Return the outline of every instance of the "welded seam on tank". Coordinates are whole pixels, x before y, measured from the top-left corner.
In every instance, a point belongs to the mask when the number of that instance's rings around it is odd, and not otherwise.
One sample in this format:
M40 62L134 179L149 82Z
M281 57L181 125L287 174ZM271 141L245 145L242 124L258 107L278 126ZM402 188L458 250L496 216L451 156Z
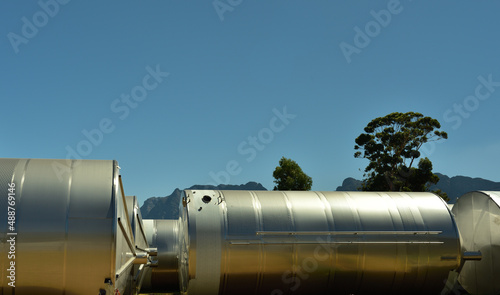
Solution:
M316 190L316 194L322 203L324 207L325 216L327 223L328 228L331 232L335 231L335 221L332 210L331 206L326 197L322 192L317 192ZM332 283L333 284L335 276L334 259L337 257L335 249L332 251L330 247L328 247L328 261L329 259L328 268L328 274L326 284L327 291ZM329 235L326 242L330 242L331 238ZM316 241L320 242L320 237L318 237ZM321 244L325 242L321 240Z
M68 248L69 226L69 215L71 196L71 188L73 180L73 176L74 162L76 160L72 160L71 162L69 174L68 185L68 189L66 199L66 207L65 230L65 235L63 255L63 283L62 285L63 295L66 294L67 274L67 256L68 252L67 248Z
M397 198L393 197L395 201L399 213L402 219L402 223L404 228L410 227L417 228L416 222L412 212L411 206L407 206L405 195L397 194ZM407 278L409 273L411 273L411 268L409 260L409 247L403 247L404 251L403 255L404 259L404 271L401 280L403 283Z
M380 191L379 195L385 200L388 205L387 210L391 218L391 222L392 224L393 230L400 228L404 229L404 225L403 218L400 211L397 203L393 197L386 193ZM392 280L391 289L393 292L401 286L401 281L398 281L398 275L399 273L398 268L400 256L400 245L396 244L395 263L394 268L394 272ZM396 223L396 218L399 222L398 226ZM405 272L402 273L403 278L404 280Z
M221 243L221 252L224 254L221 254L221 264L220 269L221 273L220 280L220 293L225 294L227 286L228 280L228 263L230 258L230 254L229 250L227 246L228 234L228 225L227 208L225 200L223 193L219 189L215 192L218 193L218 204L223 204L222 209L222 232L221 237L223 237L223 241Z
M405 197L400 194L396 194L397 197L392 197L395 201L398 212L400 216L403 228L409 227L411 222L411 226L415 229L417 228L411 209L407 206L405 201ZM410 260L409 255L409 248L406 246L404 246L402 255L404 259L404 263L403 265L404 269L401 280L401 285L406 280L411 272ZM403 263L403 258L402 261Z
M297 276L297 270L299 269L298 252L298 240L296 236L294 236L294 242L290 243L292 250L291 248L292 268L292 277L294 281L296 280ZM288 214L289 223L291 227L291 228L294 232L296 229L294 216L292 208L293 205L290 201L289 197L285 191L281 191L281 193L284 199L286 206Z
M481 222L485 216L486 212L487 211L483 208L478 218L477 219L475 215L473 221L474 220L475 220L474 225L472 240L472 241L475 245L476 238L476 235L479 231L478 227L481 225ZM486 196L488 200L488 204L491 199L490 195L484 192L480 191L481 192L474 192L472 196L472 211L474 216L475 214L474 213L478 211L474 209L474 203L475 205L474 199L475 193L482 194ZM491 245L491 234L490 237L490 244L488 245ZM491 268L490 271L494 271ZM469 250L473 250L471 249L466 249Z
M425 223L420 211L420 207L417 204L412 196L408 194L403 192L399 192L399 195L403 197L403 198L409 205L409 211L411 214L414 223L417 228L423 228L427 229L426 223Z
M451 271L455 271L460 268L460 265L462 257L462 247L460 237L460 233L455 219L448 205L441 197L437 196L434 193L434 197L441 202L442 206L446 209L448 219L450 222L453 228L453 233L455 238L453 242L448 240L448 244L452 243L456 246L454 250L457 255L456 255L454 260L456 261L456 267ZM426 280L431 275L429 271L430 270L427 271ZM440 259L444 259L443 255ZM430 254L429 256L429 262L430 260Z
M427 279L429 272L428 267L430 264L430 260L429 249L424 245L420 245L418 249L418 254L419 252L417 263L417 274L415 284L415 288L422 290ZM423 228L427 229L427 225L421 214L420 210L420 206L418 206L414 199L415 194L411 195L407 193L401 192L399 193L407 200L410 205L410 211L414 220L416 225ZM422 281L418 280L421 272L424 272ZM425 261L423 258L425 253L427 253ZM424 269L422 271L422 263Z
M264 246L259 244L258 258L259 264L258 262L259 267L257 277L257 285L256 283L254 294L258 295L263 283L263 278L265 270L264 268L265 264L266 254L264 250ZM248 193L250 193L252 200L254 215L258 229L259 230L263 230L263 220L261 208L262 208L262 204L261 204L257 194L253 190Z
M365 266L366 250L365 247L357 246L357 253L358 251L356 266L357 266L356 275L356 283L354 292L357 292L361 287L363 279ZM364 228L361 219L356 201L354 200L348 192L343 192L342 194L345 198L347 202L350 206L352 216L356 221L356 226L359 230L359 228Z
M457 251L454 253L458 253L456 260L458 265L456 269L454 271L460 270L460 266L462 258L462 246L463 248L462 242L460 238L460 234L457 222L453 215L452 211L448 205L445 200L440 197L439 196L439 200L442 202L446 209L448 213L448 217L451 222L452 225L454 230L455 237L459 237L458 238L455 242L456 247L455 251Z
M471 276L467 277L469 281L472 276L475 281L476 267L476 263L471 264L464 264L461 270L458 275L458 281L464 289L473 294L478 294L477 290L471 290L467 283L463 282L464 275L467 271L467 268L472 269ZM472 207L472 197L470 196L471 192L469 192L459 197L456 202L451 211L454 215L454 217L457 223L462 223L460 217L459 212L461 208L467 208L464 204L467 200L468 196ZM467 250L471 247L465 244L465 239L465 235L462 236L463 230L462 226L459 226L462 230L460 238L464 243L462 246ZM477 284L477 279L476 282Z

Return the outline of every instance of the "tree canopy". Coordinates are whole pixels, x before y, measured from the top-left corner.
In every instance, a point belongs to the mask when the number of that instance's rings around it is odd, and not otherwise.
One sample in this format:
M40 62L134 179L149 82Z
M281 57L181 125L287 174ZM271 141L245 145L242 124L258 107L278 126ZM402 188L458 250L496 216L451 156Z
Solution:
M288 190L309 191L312 186L312 178L303 172L299 165L294 161L283 156L279 162L279 166L276 167L273 173L273 177L275 178L274 183L277 183L273 190L279 190L281 191Z
M400 113L396 112L372 120L364 129L364 133L360 134L355 140L355 158L367 158L370 164L366 167L362 189L366 191L427 191L430 184L439 182L439 177L432 172L432 162L427 158L420 158L421 154L419 150L425 143L448 138L447 132L436 130L441 127L437 120L415 112ZM414 167L414 161L420 157L417 167Z

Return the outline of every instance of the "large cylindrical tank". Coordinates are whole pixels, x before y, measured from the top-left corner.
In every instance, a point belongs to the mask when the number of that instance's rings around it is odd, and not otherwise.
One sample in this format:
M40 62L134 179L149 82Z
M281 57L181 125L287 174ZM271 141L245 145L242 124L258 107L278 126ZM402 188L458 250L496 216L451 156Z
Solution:
M457 201L452 210L455 216L463 241L464 248L468 251L480 251L482 255L482 260L467 262L463 267L458 278L459 283L471 294L491 295L500 294L500 252L500 192L486 191L476 191L467 193L460 197Z
M180 243L179 220L152 220L144 219L143 223L148 244L152 247L157 249L157 266L146 269L146 273L141 288L141 293L172 293L180 291L179 280L179 255L180 251L179 247Z
M134 238L136 247L141 249L145 249L149 247L147 238L145 232L142 216L139 205L138 200L136 196L126 196L126 201L129 221L131 226L132 233Z
M255 294L437 294L443 289L449 272L458 268L462 258L459 234L454 219L445 202L432 193L374 192L291 192L186 190L182 199L180 260L181 289L190 295Z
M123 193L120 183L117 161L84 160L0 159L0 263L0 294L37 295L115 294L115 291L132 293L131 278L136 251Z

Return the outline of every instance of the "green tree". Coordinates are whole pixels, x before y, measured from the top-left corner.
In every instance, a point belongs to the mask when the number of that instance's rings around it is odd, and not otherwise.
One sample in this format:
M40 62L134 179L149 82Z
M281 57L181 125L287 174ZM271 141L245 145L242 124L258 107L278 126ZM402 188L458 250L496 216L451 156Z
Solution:
M447 132L436 130L441 127L438 121L430 117L424 117L421 113L412 112L402 113L396 112L372 120L364 129L364 133L360 134L355 140L355 157L368 159L369 163L365 170L362 190L367 191L428 191L430 185L439 182L439 177L432 172L432 162L427 158L420 158L419 149L427 142L447 139ZM419 159L418 166L414 167L415 160ZM444 193L438 192L445 198Z
M273 190L279 190L281 191L288 190L309 191L312 186L312 178L305 174L297 163L293 160L282 157L279 162L279 166L277 166L273 173L273 177L275 178L274 183L277 183Z

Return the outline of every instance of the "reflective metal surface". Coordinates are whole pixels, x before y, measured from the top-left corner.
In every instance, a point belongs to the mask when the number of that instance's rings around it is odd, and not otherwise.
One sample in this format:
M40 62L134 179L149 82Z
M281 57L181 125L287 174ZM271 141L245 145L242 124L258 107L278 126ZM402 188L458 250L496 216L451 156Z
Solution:
M495 279L500 272L500 192L472 192L461 197L453 208L456 220L442 199L432 193L372 192L293 192L186 190L181 200L179 220L142 220L136 196L125 197L116 161L13 159L0 159L0 233L0 295L63 294L67 295L94 294L104 295L171 292L195 295L272 294L439 294L446 282L448 291L457 279L472 294L500 294L500 280ZM14 272L15 290L11 285L10 272Z
M500 280L498 279L500 275L500 192L484 191L467 193L459 198L453 208L452 212L454 213L463 241L464 248L469 251L480 251L482 256L481 261L472 261L465 264L460 273L458 279L460 284L469 292L473 294L500 294Z
M132 232L135 242L136 247L141 248L139 249L144 249L148 248L148 242L145 233L142 217L138 201L136 196L126 196L126 201L128 214Z
M179 235L179 220L143 220L146 236L150 247L157 248L158 252L157 258L159 266L148 268L141 289L141 293L154 293L177 292L180 290L179 281L179 262L178 257L180 252L179 247L180 236Z
M138 201L136 196L126 196L125 198L127 207L128 217L130 224L132 235L130 239L134 241L136 256L134 262L133 279L131 283L131 293L138 293L142 286L148 267L150 259L148 253L149 247L147 239L145 234L143 222Z
M133 266L134 254L133 237L120 183L117 161L14 159L0 159L0 221L1 260L0 294L30 295L35 294L113 294L117 290L123 293L130 292L130 274ZM15 229L8 228L7 219L7 203L8 183L15 183ZM15 289L8 285L6 265L15 262ZM15 237L15 258L10 260L6 254L10 246L8 240Z
M181 231L187 231L181 237L181 289L191 295L206 294L349 294L436 294L441 291L450 271L459 268L461 261L461 249L458 231L447 205L436 195L429 193L320 192L293 192L188 190L184 192Z

